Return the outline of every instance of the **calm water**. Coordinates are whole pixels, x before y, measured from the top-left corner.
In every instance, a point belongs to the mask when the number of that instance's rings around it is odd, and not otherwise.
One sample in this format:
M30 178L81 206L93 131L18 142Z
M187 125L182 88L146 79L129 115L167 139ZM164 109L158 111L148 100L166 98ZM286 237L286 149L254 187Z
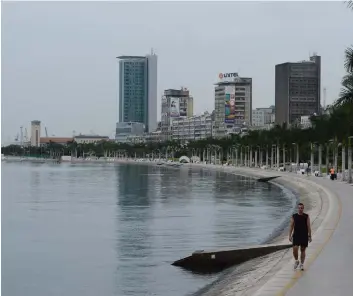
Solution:
M255 182L248 178L197 169L185 169L164 168L140 165L60 165L2 163L2 296L54 296L143 295L178 296L193 293L210 282L215 276L196 275L169 265L173 261L190 254L195 250L256 244L268 239L274 229L279 227L293 207L293 200L280 189L269 184Z

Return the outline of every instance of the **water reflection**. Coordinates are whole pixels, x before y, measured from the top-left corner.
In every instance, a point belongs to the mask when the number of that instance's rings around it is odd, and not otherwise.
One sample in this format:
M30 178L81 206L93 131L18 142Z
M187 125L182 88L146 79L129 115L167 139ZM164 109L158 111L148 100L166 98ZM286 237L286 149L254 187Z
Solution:
M118 295L142 295L145 288L149 281L149 274L144 271L148 260L151 254L151 246L149 226L148 222L151 218L151 212L149 208L151 202L149 198L149 176L150 166L124 165L120 165L115 167L115 172L117 180L117 201L118 207L116 238L117 238L116 247L118 263L116 277L117 275L117 283ZM127 272L132 265L134 268L134 272ZM134 282L139 284L130 286ZM129 283L127 286L122 283Z

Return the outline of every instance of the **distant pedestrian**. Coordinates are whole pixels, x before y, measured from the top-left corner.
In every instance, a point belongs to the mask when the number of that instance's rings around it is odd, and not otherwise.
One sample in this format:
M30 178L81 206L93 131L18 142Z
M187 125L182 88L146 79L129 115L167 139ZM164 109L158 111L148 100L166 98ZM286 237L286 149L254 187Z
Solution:
M310 219L308 214L304 213L304 207L303 203L298 203L298 213L294 214L291 218L289 236L289 240L293 245L293 254L295 261L294 265L294 269L301 268L299 269L304 270L305 252L309 242L311 242L311 230ZM301 251L300 258L300 263L298 257L298 252L299 246Z
M335 169L332 167L330 170L330 179L333 180L334 180L336 176L335 175Z
M309 175L309 174L311 171L311 163L309 160L308 165L308 166L306 170L307 174L308 177Z

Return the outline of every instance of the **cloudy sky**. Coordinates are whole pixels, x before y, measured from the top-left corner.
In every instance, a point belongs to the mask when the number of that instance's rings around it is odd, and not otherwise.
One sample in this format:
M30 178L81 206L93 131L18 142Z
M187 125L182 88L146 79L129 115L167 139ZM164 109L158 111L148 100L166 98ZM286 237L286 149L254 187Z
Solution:
M240 76L253 77L253 107L261 107L274 104L274 66L278 63L308 59L310 53L316 52L322 56L322 86L327 88L327 103L333 102L339 91L341 78L344 74L343 63L345 48L353 43L353 12L346 8L343 2L329 2L102 2L32 2L6 2L2 4L2 141L12 140L19 131L21 125L29 129L31 120L38 119L46 126L50 135L71 136L73 131L85 133L113 134L117 117L117 63L115 57L119 55L144 55L154 48L158 56L158 91L160 96L165 88L188 87L194 97L195 112L200 113L205 110L212 111L214 103L213 85L217 80L218 72L238 72ZM158 115L160 111L160 97L158 103Z

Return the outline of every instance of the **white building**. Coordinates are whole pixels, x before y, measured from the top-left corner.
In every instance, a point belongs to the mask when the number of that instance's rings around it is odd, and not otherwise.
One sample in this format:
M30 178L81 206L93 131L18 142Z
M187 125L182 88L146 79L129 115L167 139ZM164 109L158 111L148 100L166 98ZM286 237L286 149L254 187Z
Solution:
M301 116L300 119L300 125L302 129L306 129L311 127L312 125L310 120L310 116Z
M207 139L206 138L212 137L213 124L212 120L212 116L207 111L203 114L198 116L194 116L186 118L177 118L173 120L172 125L172 139L182 141Z
M37 120L33 120L32 122L31 120L31 136L30 140L31 146L34 146L39 147L40 145L41 127L41 122Z
M121 142L124 143L129 141L128 139L132 137L139 136L143 136L145 128L144 124L139 122L119 122L117 123L116 124L116 130L115 139L117 142Z
M274 113L274 109L270 108L258 108L252 111L252 126L258 127L262 127L269 124L274 123L275 116Z
M219 73L219 82L215 84L215 129L214 133L216 137L222 137L226 135L229 130L233 129L234 126L240 126L244 124L249 125L252 123L252 78L243 78L238 76L238 73Z
M102 141L108 141L109 139L109 137L108 136L90 135L81 135L81 134L79 135L74 137L73 140L78 144L83 144L96 143Z
M172 123L175 119L182 118L187 118L193 116L193 98L187 88L183 88L179 89L168 89L164 91L161 102L161 128L162 136L163 140L171 140L172 136Z

